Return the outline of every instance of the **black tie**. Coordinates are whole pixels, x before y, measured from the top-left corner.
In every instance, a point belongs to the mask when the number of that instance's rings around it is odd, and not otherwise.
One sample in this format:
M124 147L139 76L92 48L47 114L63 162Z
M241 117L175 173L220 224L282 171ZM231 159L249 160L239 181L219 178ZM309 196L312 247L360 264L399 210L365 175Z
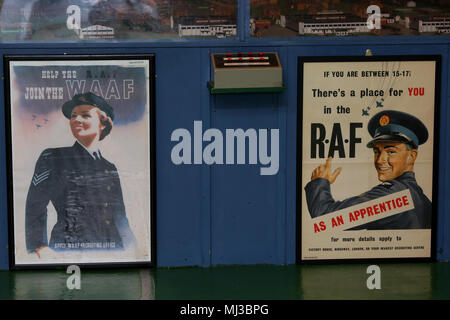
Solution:
M97 152L93 152L93 153L95 160L100 160L99 156L98 156Z

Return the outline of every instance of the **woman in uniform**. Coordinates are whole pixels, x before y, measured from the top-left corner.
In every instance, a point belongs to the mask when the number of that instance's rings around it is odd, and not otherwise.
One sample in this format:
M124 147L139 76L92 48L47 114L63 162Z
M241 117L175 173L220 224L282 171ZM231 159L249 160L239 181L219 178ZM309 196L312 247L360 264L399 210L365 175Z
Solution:
M100 149L101 142L111 131L114 118L114 110L103 98L91 92L76 95L62 106L63 115L70 120L70 128L76 141L72 147L54 148L44 150L38 159L26 201L26 246L29 253L35 252L40 258L40 250L47 247L56 250L98 249L125 249L134 244L135 239L127 220L119 176L115 165L103 158ZM51 232L50 242L47 238L47 206L51 201L57 213L57 221Z

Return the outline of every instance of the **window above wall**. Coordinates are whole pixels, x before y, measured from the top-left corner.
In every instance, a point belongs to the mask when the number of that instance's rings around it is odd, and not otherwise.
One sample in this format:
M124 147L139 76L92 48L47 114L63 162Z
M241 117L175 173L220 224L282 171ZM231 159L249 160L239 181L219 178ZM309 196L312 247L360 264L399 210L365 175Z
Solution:
M327 36L384 36L399 35L403 36L426 35L450 35L450 1L446 0L370 0L327 0L323 1L309 0L250 0L250 37L265 38Z
M0 0L0 41L30 40L63 41L127 40L212 38L232 38L237 36L237 0Z
M81 41L85 42L126 40L139 41L221 39L247 40L252 39L296 39L350 36L435 36L450 35L450 0L326 0L322 1L310 0L0 0L0 41Z

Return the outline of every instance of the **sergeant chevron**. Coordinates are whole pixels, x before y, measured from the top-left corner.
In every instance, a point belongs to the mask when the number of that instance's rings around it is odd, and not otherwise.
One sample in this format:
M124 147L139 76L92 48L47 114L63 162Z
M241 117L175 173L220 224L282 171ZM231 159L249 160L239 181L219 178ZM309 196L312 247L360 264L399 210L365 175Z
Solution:
M47 170L39 174L35 173L33 176L32 182L34 186L36 186L41 182L45 180L49 177L50 173L50 170Z

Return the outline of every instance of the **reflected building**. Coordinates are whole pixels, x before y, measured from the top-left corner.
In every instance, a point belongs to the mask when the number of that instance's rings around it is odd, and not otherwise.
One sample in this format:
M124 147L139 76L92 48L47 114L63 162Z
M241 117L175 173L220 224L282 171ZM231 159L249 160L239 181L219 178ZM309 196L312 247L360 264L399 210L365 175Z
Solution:
M173 29L178 33L179 37L214 37L218 38L235 37L237 34L237 0L224 0L220 1L212 0L183 1L179 0L174 0L172 3L172 19L171 24Z
M235 20L228 17L214 17L202 18L184 17L180 17L178 24L178 32L180 37L190 36L211 37L223 38L228 37L233 37L237 35L237 25Z
M367 20L353 15L345 14L343 12L331 11L311 15L289 16L281 17L281 26L288 28L295 31L300 35L330 35L343 36L361 33L366 33L370 32L367 27Z
M411 28L416 30L420 33L429 33L446 34L450 34L450 16L433 16L431 17L419 17L415 18L411 24Z

